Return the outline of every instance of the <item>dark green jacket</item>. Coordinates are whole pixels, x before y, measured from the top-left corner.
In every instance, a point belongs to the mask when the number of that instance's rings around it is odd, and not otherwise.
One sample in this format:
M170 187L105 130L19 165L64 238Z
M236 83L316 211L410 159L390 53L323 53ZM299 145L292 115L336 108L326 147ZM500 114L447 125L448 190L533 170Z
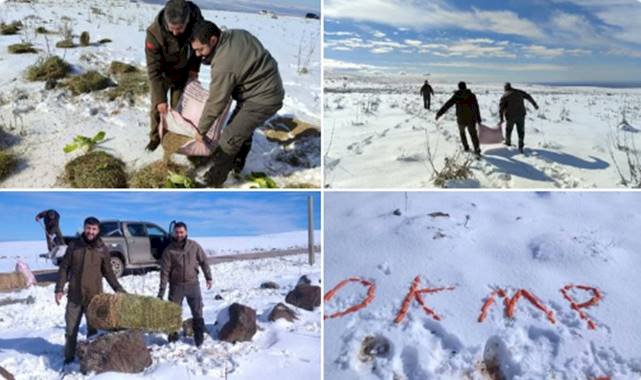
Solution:
M453 106L456 105L457 124L462 125L474 125L482 120L478 103L476 96L468 89L464 90L457 90L454 94L443 106L437 113L439 117L446 112Z
M205 133L222 112L231 98L241 103L245 101L262 105L276 105L282 103L284 96L284 90L277 62L254 35L244 30L229 30L222 32L219 42L209 58L211 62L211 78L208 99L198 127L201 133Z
M67 281L69 282L69 288L68 297L69 301L79 305L88 305L94 296L103 292L102 279L104 276L114 291L120 292L124 292L124 290L113 272L107 247L99 237L92 244L88 244L82 236L77 240L72 241L69 245L59 267L57 283L55 289L56 293L63 292L64 286Z
M198 268L201 268L207 281L211 281L212 279L210 267L207 261L207 257L202 248L198 243L190 239L186 239L182 244L172 239L172 241L167 247L163 253L161 259L161 277L159 293L160 296L164 295L167 283L174 284L182 284L198 282Z
M203 19L200 9L191 2L187 2L191 10L189 21L184 33L177 37L172 34L166 27L163 8L147 30L146 36L145 47L148 75L150 84L151 102L153 107L160 103L167 102L167 95L163 89L162 82L169 83L175 87L181 87L185 85L190 71L199 71L201 61L192 50L189 39L194 25Z

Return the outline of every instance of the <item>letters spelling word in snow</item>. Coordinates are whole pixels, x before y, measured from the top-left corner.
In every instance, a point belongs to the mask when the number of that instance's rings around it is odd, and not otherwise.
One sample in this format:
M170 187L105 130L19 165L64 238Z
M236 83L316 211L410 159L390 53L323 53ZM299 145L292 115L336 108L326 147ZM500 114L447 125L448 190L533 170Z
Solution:
M497 297L503 298L504 312L508 318L514 318L518 301L522 298L526 300L539 310L545 314L549 322L553 324L556 322L554 314L534 293L525 289L519 289L510 297L504 289L496 288L483 302L478 320L479 324L485 320ZM572 310L576 311L581 319L587 322L588 329L596 330L596 324L587 314L584 310L596 305L600 302L603 297L601 291L593 286L569 284L560 289L563 298L569 302ZM400 308L394 320L396 324L401 323L410 311L411 304L416 301L427 315L440 322L441 317L432 309L426 305L423 295L455 290L456 287L420 288L420 277L416 276L412 282L409 290L403 300ZM324 319L330 319L339 318L358 311L367 307L373 302L376 296L376 284L372 281L356 276L341 281L324 295L325 304L330 301L346 286L351 283L359 284L367 289L367 293L364 299L359 303L325 316ZM573 298L569 292L573 289L589 292L593 295L589 300L580 303Z

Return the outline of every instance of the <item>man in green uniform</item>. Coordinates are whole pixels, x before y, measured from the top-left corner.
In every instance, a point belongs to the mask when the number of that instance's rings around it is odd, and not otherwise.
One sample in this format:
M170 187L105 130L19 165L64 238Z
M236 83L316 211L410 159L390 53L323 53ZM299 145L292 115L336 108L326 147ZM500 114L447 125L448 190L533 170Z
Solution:
M186 298L192 314L193 327L195 344L199 347L203 343L205 327L203 316L202 296L198 279L198 268L201 268L205 278L207 288L211 290L212 284L211 270L205 254L201 246L196 242L188 238L187 225L182 222L177 222L174 226L172 240L163 253L161 260L161 278L158 298L163 299L167 284L169 281L169 300L181 306L184 298ZM177 340L177 333L169 335L169 341Z
M202 57L204 62L211 65L211 79L208 99L198 127L201 134L200 139L204 139L207 131L214 121L223 111L231 98L237 102L228 124L223 130L219 143L212 156L213 165L206 175L208 185L221 188L233 166L235 161L240 159L244 162L244 157L237 157L248 154L247 142L251 140L254 130L270 118L281 108L284 97L284 89L276 61L255 36L244 30L231 30L221 31L213 22L205 21L195 26L191 41L191 45L197 56Z
M160 143L158 128L160 120L160 115L168 111L168 91L170 94L171 108L176 107L186 85L189 80L197 78L200 66L200 60L193 52L189 43L189 39L194 25L203 19L199 8L193 2L181 0L170 0L147 29L145 47L147 66L151 96L151 124L150 139L146 149L151 151L155 150Z
M86 313L88 305L94 296L103 292L102 281L103 276L115 292L125 292L113 272L108 249L99 236L100 228L98 219L89 216L84 222L84 228L83 233L78 240L71 241L59 267L58 278L55 289L55 301L58 306L64 295L63 291L65 283L69 282L68 297L65 316L66 325L65 336L66 340L64 352L66 365L74 360L76 350L77 336L82 315ZM87 337L95 334L96 330L91 326L87 325Z

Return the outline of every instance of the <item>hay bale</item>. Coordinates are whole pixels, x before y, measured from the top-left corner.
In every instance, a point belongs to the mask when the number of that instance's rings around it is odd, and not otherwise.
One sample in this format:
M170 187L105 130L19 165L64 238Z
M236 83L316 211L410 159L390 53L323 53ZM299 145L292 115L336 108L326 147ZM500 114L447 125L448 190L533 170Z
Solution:
M12 291L25 288L27 287L27 282L25 278L21 273L17 272L13 272L9 273L0 273L0 291Z
M77 353L80 364L80 369L83 374L94 372L98 374L105 372L138 373L143 371L153 363L149 350L146 346L143 331L135 330L108 334L101 336L90 342L81 342L78 347Z
M320 287L306 284L304 283L300 283L291 291L287 294L285 302L295 306L309 311L313 311L315 307L319 307L321 302L321 291Z
M116 75L116 76L129 73L133 73L138 72L138 68L136 66L119 61L112 61L108 70L109 75Z
M123 98L128 100L133 103L134 103L136 97L149 94L149 87L148 78L145 72L138 70L137 71L124 73L116 75L116 86L112 89L108 91L107 95L109 100L112 101L118 98Z
M5 35L14 35L18 33L22 28L23 24L19 21L15 21L9 24L4 23L0 23L0 34Z
M222 326L219 332L218 337L220 340L232 343L246 341L250 341L257 331L256 318L256 311L249 307L238 303L234 303L227 309L222 311L217 320L217 324Z
M59 41L54 45L58 48L63 48L65 49L70 48L74 48L78 46L74 44L72 39L66 39L64 40Z
M84 47L86 47L90 45L90 36L89 32L85 31L83 31L80 36L80 45Z
M28 68L26 72L26 79L30 81L41 81L61 79L67 76L71 70L71 66L66 62L57 56L52 56L45 59L41 59L33 65Z
M98 72L93 70L71 78L67 83L68 88L70 89L73 95L77 95L101 90L113 86L113 82L108 77L104 76Z
M279 302L272 310L269 315L268 318L269 321L275 321L279 319L284 319L291 322L298 319L298 318L295 312L284 304Z
M9 53L16 54L20 54L37 53L37 51L33 46L31 43L15 43L17 44L12 44L8 46L8 49Z
M8 176L13 173L17 166L18 160L15 154L3 151L0 151L0 181L4 180Z
M92 299L87 310L87 317L90 324L96 328L108 330L131 329L138 329L150 332L163 332L168 334L180 331L182 324L182 312L180 306L170 302L160 300L155 297L119 293L117 294L99 294Z
M320 136L320 127L300 120L289 117L277 117L268 123L273 127L264 130L265 137L270 141L285 144L290 144L290 143L307 136Z
M76 158L65 165L65 179L73 188L127 188L127 177L125 171L125 164L120 160L105 152L99 151L93 151Z
M170 172L186 176L188 171L187 167L170 162L159 160L148 165L135 172L130 178L129 182L130 188L169 188L168 179Z

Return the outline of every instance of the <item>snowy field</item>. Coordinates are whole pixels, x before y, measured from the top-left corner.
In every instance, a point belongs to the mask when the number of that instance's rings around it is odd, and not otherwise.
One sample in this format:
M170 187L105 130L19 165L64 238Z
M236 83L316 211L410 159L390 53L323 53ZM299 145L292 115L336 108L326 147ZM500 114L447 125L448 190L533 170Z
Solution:
M352 314L325 320L325 377L329 379L498 379L499 372L508 379L640 379L641 375L641 307L637 289L641 289L639 239L641 193L498 193L407 193L393 193L327 193L325 199L325 261L324 278L326 294L343 280L356 276L376 286L372 297L367 297L369 284L350 282L325 303L325 316L345 310L369 298L370 304ZM418 289L443 287L452 289L420 294L425 306L439 317L440 321L425 312L416 298L410 299L406 315L400 312L415 276L419 276ZM525 298L518 299L511 318L504 315L504 300L512 299L519 289L527 290L549 314L539 310ZM365 336L377 336L377 351L365 356L358 354ZM570 284L594 287L595 291L570 287L567 293L587 319L582 319L559 290ZM506 291L506 299L496 296L483 321L478 322L482 308L491 293L499 289ZM596 290L602 299L587 309L583 304L596 297Z
M273 250L300 249L307 248L308 231L294 231L292 232L251 236L207 237L196 237L192 238L200 244L209 256L230 255L257 252L265 252ZM29 265L32 270L57 269L48 259L38 257L47 251L46 240L41 241L30 241L0 242L0 272L14 272L17 260L21 260ZM315 231L314 244L320 244L320 231Z
M43 82L29 82L24 79L25 69L49 53L58 55L73 65L75 74L97 69L105 75L111 61L119 60L145 68L144 42L146 29L160 10L162 6L122 0L97 1L38 0L28 2L0 1L0 22L22 21L24 28L18 35L0 36L0 127L6 135L0 143L20 156L21 161L17 172L2 182L0 186L9 188L24 187L48 188L65 186L61 179L64 164L80 153L65 154L62 148L78 135L93 136L100 131L106 131L107 140L101 147L124 161L131 172L162 158L162 148L150 153L145 151L149 129L149 96L143 97L132 106L125 101L108 101L100 92L76 96L64 89L45 90ZM223 11L203 10L203 16L222 27L246 29L255 34L278 61L286 92L284 106L279 112L279 116L289 116L320 126L320 24L318 20L306 20L301 17L284 16L274 19L263 15ZM268 141L263 132L258 129L243 175L255 171L267 172L280 186L320 185L320 137L306 137L288 145L282 145ZM76 43L81 32L88 31L93 42L108 37L112 43L60 50L53 45L63 38L58 34L35 34L36 28L41 26L52 31L59 31L65 23L72 27ZM39 54L9 54L7 46L23 41L32 42ZM199 79L206 87L209 81L209 66L203 65ZM229 181L229 187L245 187L245 183ZM299 75L299 62L309 73ZM298 156L297 167L287 157Z
M432 162L437 170L442 170L446 156L452 158L460 151L459 163L472 156L462 152L454 107L436 123L435 114L456 89L456 83L431 82L436 94L432 97L431 111L425 110L419 91L424 79L419 77L381 77L331 73L325 75L324 130L325 186L336 188L413 188L434 187ZM501 144L481 146L483 159L471 163L472 178L462 183L447 183L449 187L520 188L623 188L619 170L630 180L630 172L625 151L632 152L635 166L641 163L639 133L641 129L641 89L613 89L589 87L553 87L513 83L514 87L528 91L539 104L538 112L527 101L528 115L526 121L525 154L520 154L515 146L508 148ZM477 95L484 124L494 127L499 123L498 104L503 91L503 84L480 84L468 83L468 87ZM627 186L641 185L639 176ZM515 128L512 137L513 145L518 142Z
M178 379L282 379L293 378L320 379L320 357L321 331L320 308L313 312L297 309L299 319L291 324L283 320L268 322L267 315L278 302L284 302L285 296L295 285L301 275L306 275L317 284L320 277L320 259L313 268L307 264L305 255L289 257L218 264L211 268L215 286L210 290L203 289L204 317L208 332L201 350L196 349L191 338L184 338L173 344L168 344L164 334L146 334L146 341L153 359L153 365L140 375L128 375L112 373L84 377L80 374L77 362L71 366L71 372L64 379L135 379L144 378L173 380ZM15 375L17 379L58 379L63 360L65 300L59 307L53 302L54 284L43 287L38 286L18 292L2 294L2 298L24 299L32 296L34 303L0 306L0 365ZM234 345L219 341L211 336L216 329L213 325L220 311L236 301L255 309L258 316L258 331L251 342L241 342ZM127 292L155 296L158 290L158 271L138 276L127 276L120 280ZM263 281L273 281L280 285L280 289L259 289ZM183 318L191 317L186 301L183 307ZM86 326L83 318L79 338L83 340ZM222 296L223 300L215 300L216 295ZM110 290L105 281L104 288Z

